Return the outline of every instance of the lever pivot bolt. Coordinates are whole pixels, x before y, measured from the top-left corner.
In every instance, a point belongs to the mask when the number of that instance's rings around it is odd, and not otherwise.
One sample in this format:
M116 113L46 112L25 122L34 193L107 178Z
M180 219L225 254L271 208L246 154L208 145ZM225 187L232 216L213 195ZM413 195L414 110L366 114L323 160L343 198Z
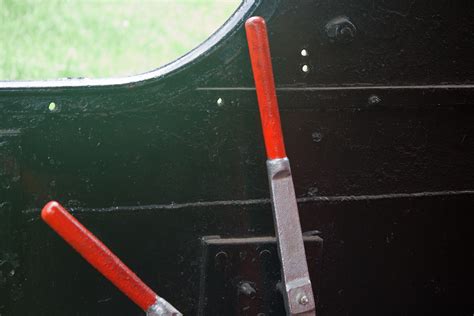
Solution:
M299 304L303 305L307 305L309 302L309 300L307 296L305 295L301 295L298 300Z

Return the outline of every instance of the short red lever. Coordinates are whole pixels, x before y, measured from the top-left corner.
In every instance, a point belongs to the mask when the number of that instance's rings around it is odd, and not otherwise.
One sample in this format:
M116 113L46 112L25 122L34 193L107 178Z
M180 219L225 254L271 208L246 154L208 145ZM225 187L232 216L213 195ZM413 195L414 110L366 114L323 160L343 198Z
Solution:
M41 213L42 219L54 230L85 259L135 303L150 315L155 315L152 310L158 305L162 312L156 315L181 315L168 303L158 296L140 279L115 255L95 236L57 202L51 200L43 209Z
M276 94L268 39L266 25L264 19L260 17L251 17L246 21L245 25L250 56L252 66L258 101L267 155L268 159L285 158L286 155L281 126L277 99Z

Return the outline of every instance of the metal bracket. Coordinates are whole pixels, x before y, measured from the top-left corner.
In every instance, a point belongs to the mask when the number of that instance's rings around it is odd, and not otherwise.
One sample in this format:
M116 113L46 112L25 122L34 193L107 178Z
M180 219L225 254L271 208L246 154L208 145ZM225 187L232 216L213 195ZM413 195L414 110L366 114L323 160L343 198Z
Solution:
M217 236L210 236L202 238L202 249L203 257L200 280L200 294L198 310L198 315L285 315L284 301L280 292L284 291L278 254L276 238L268 236L264 237L238 238L221 238ZM310 262L310 277L316 285L320 276L320 264L323 241L318 235L303 236L308 262Z

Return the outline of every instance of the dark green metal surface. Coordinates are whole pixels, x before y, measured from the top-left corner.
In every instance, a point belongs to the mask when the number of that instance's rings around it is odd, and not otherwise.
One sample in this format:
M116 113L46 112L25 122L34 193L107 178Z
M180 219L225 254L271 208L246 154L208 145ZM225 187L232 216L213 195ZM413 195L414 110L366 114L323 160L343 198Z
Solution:
M0 82L0 307L0 315L141 315L141 311L89 266L39 220L39 209L53 198L68 208L153 288L187 315L196 314L199 303L199 283L202 266L201 240L202 236L247 237L273 235L273 227L265 167L265 156L243 25L244 19L256 13L267 18L284 133L299 202L303 231L320 230L325 241L320 283L314 285L319 291L319 315L470 315L474 312L472 227L474 199L474 58L474 11L470 3L459 1L337 1L246 1L222 29L196 50L176 62L153 72L131 78L99 80L78 79L48 82ZM326 24L337 16L347 16L356 27L354 38L339 40L326 36ZM58 108L53 112L47 108L52 101ZM303 64L309 65L309 73L300 71ZM303 47L310 53L306 58L300 55Z

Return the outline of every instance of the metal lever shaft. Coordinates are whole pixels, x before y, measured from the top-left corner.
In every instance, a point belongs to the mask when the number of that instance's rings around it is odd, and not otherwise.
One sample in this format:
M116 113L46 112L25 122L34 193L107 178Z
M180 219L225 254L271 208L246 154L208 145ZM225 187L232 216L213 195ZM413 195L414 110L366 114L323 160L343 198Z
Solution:
M176 316L183 315L164 299L160 297L152 290L95 236L57 202L51 200L43 209L41 213L42 219L66 241L70 245L87 261L150 316Z
M265 21L260 17L252 17L247 20L245 25L250 56L256 89L267 155L267 166L276 235L281 263L284 289L284 296L287 314L292 315L315 315L315 302L308 270L294 188L289 161L286 155L282 133L278 106L273 76L269 45Z

